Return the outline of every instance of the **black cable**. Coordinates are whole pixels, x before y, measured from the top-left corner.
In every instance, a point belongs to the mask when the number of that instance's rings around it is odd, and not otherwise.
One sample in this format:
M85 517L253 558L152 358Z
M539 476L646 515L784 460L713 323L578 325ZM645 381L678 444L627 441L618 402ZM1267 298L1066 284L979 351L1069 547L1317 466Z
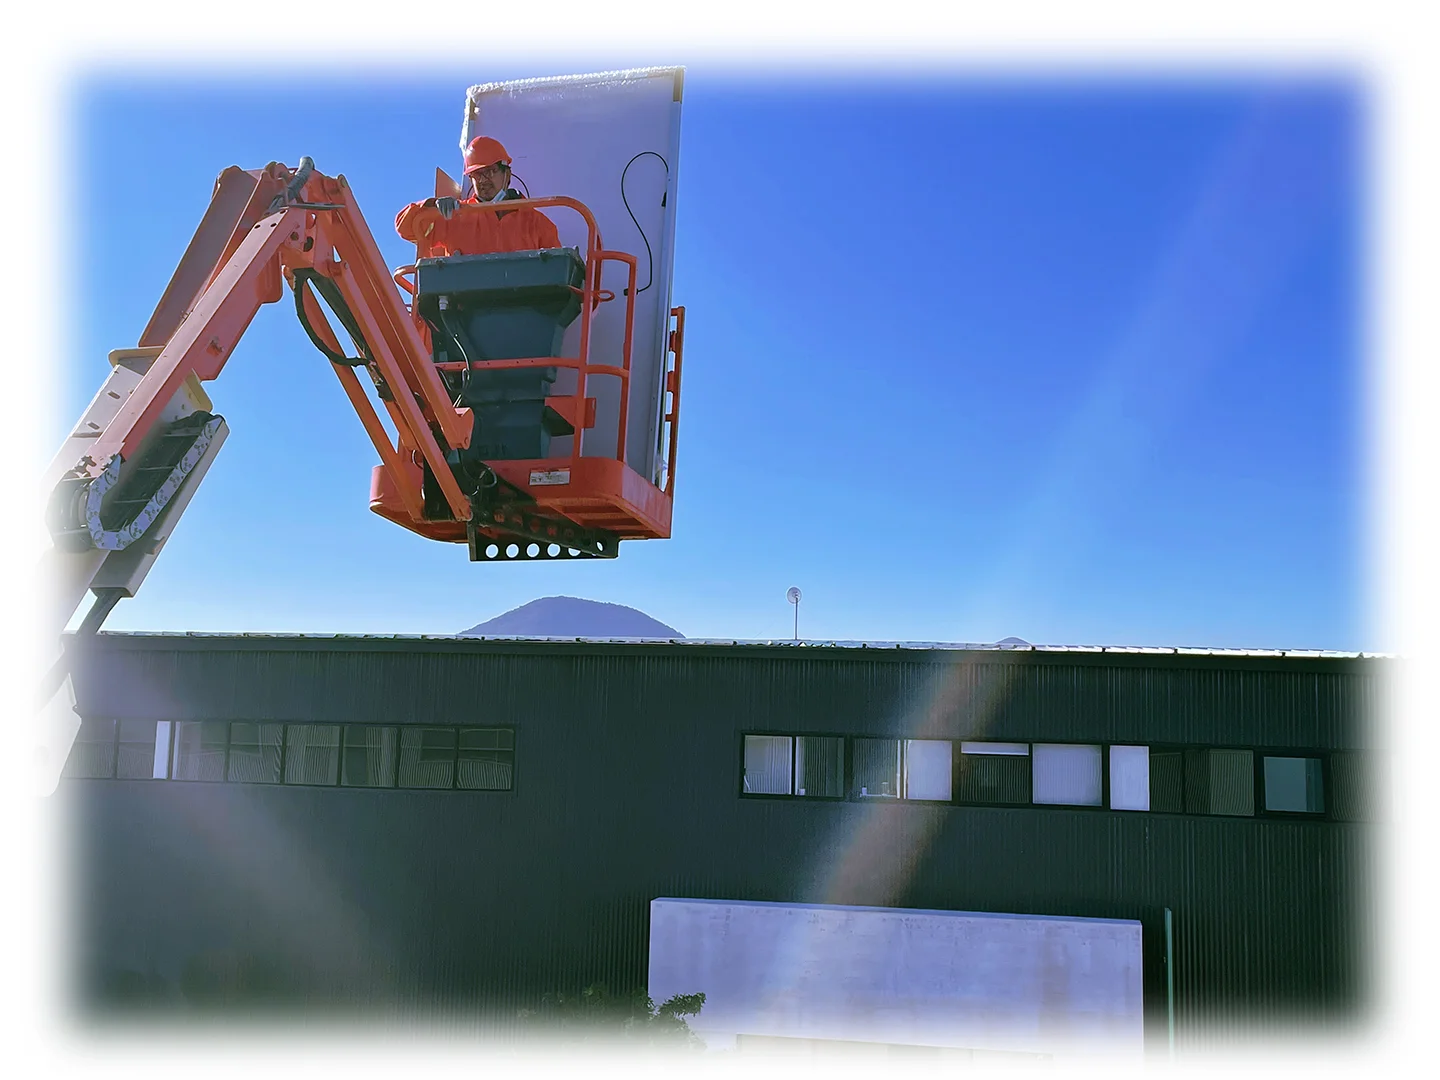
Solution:
M315 346L333 363L340 366L357 367L367 366L371 360L362 332L334 282L310 269L295 269L293 273L293 286L297 315L305 332ZM304 305L304 287L307 282L313 285L320 298L328 303L355 344L360 355L355 358L349 358L340 353L333 352L316 333L310 321Z
M640 158L648 155L657 157L666 168L667 180L667 190L670 170L666 159L658 153L651 151L642 151L631 158L623 170L620 185L622 200L628 213L640 234L647 250L648 276L646 285L636 291L636 295L643 292L653 284L653 254L647 237L630 207L625 192L625 178L631 165ZM666 195L662 195L661 207L666 206Z
M488 487L492 487L499 481L485 462L479 462L477 472L476 463L462 459L458 464L452 467L452 473L471 502L472 510L482 502L481 493ZM467 348L468 334L452 320L450 310L442 308L438 312L440 323L460 353L465 365L461 378L459 392L453 403L456 408L462 408L470 379L472 366L471 349ZM473 414L473 419L478 428L479 414Z
M462 331L451 322L449 310L441 308L438 313L441 322L446 332L460 353L465 365L460 383L460 393L453 403L456 408L462 407L465 389L468 385L473 361L462 337Z

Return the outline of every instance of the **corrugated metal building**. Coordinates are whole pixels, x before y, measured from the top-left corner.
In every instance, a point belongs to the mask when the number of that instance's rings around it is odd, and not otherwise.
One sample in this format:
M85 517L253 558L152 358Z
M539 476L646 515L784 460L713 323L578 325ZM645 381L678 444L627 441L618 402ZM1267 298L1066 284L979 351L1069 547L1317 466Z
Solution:
M503 1018L547 991L645 984L649 901L664 896L1132 918L1144 921L1147 1014L1162 1042L1172 1007L1178 1045L1302 1017L1332 1023L1359 1017L1367 997L1372 801L1367 766L1386 659L1354 655L835 643L581 642L414 638L101 634L82 651L76 684L83 725L62 789L74 809L79 985L91 1005L167 1000L272 1003ZM1167 970L1166 909L1174 927Z

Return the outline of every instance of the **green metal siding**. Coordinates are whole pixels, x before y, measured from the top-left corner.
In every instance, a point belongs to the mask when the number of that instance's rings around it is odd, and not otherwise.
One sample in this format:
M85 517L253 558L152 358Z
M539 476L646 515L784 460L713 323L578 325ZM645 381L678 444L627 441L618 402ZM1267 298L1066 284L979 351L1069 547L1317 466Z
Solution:
M1162 909L1174 910L1176 1021L1181 1044L1207 1038L1207 1021L1355 1017L1366 999L1369 827L1327 821L1217 818L1151 813L739 798L739 734L747 730L1032 741L1223 745L1327 750L1370 746L1368 710L1383 663L1358 660L740 648L126 637L104 635L85 652L77 682L82 713L99 716L375 724L442 723L515 728L515 788L508 792L404 791L145 781L66 781L63 796L76 800L83 923L82 980L93 996L120 969L155 973L175 985L206 951L265 959L248 979L261 999L508 1015L540 993L602 980L616 987L644 984L649 900L677 896L1140 918L1146 925L1147 997L1163 1038Z

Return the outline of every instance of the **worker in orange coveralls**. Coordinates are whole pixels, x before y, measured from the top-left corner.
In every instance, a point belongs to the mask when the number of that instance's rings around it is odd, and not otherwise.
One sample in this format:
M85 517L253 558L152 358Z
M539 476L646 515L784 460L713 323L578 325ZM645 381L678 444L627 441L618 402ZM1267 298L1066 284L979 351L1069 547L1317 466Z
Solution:
M494 213L455 214L458 206L500 202L522 198L516 190L509 188L511 159L501 142L484 136L473 139L464 152L464 175L470 179L475 193L463 202L452 196L431 198L405 207L396 218L396 230L403 239L418 244L418 257L439 257L558 248L560 244L556 227L550 219L532 207Z

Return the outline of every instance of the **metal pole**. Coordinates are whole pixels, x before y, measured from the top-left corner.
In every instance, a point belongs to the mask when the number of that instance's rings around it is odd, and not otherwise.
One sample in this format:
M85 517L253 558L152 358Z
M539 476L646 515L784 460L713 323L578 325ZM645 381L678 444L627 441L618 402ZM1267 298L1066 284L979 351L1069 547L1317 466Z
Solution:
M1173 967L1173 928L1172 911L1167 906L1164 911L1166 989L1168 1049L1170 1057L1173 1061L1175 1054L1174 980Z
M794 640L798 641L798 600L794 606Z

